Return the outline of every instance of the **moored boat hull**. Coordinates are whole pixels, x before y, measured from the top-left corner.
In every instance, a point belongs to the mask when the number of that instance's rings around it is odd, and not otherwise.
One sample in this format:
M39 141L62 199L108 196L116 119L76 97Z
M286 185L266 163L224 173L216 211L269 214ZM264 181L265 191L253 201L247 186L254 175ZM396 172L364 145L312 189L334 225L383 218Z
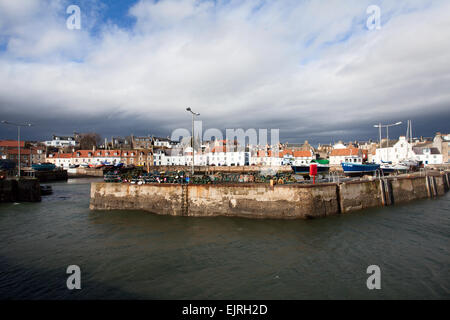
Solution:
M299 166L291 165L292 171L293 169L294 174L305 175L309 175L310 169L310 165L301 165ZM322 165L318 164L317 167L317 173L320 174L327 174L329 171L329 166L325 165Z
M345 175L354 176L360 176L368 174L372 174L376 172L376 171L380 169L380 165L378 164L362 164L354 163L343 162L341 165L343 169Z

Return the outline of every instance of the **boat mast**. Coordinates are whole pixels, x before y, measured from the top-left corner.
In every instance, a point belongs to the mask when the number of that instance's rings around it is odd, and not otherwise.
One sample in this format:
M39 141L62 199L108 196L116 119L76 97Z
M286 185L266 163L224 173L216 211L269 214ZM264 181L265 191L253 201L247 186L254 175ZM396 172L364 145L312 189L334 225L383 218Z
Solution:
M407 126L406 139L408 143L410 141L409 136L409 128L410 120L407 120Z
M412 134L412 120L408 120L410 121L409 129L410 127L410 141L412 144L412 137L413 139Z

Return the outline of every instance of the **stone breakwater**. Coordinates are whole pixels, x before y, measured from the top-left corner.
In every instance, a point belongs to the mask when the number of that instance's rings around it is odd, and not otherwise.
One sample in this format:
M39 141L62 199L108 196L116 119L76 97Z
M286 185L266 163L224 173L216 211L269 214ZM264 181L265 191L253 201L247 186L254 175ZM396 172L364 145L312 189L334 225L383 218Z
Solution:
M277 185L273 186L266 184L216 184L194 185L158 184L137 185L116 183L91 183L90 210L144 210L158 214L180 216L236 216L252 218L280 218L284 219L321 217L374 207L392 205L418 199L431 198L443 195L449 188L449 172L424 176L416 175L409 175L380 179L354 181L342 183L300 184Z
M40 185L37 179L4 179L0 181L0 203L5 202L37 202L41 201L41 196Z

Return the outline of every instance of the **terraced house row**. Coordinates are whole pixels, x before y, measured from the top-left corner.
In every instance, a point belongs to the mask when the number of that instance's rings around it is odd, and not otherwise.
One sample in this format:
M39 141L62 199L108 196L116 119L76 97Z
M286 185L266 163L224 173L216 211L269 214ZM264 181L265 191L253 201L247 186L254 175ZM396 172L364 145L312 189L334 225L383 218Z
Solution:
M71 153L52 153L47 156L46 162L55 164L58 167L62 167L66 168L72 165L84 165L82 164L92 165L104 163L114 164L123 163L127 165L145 166L153 164L153 156L152 151L148 150L79 150Z

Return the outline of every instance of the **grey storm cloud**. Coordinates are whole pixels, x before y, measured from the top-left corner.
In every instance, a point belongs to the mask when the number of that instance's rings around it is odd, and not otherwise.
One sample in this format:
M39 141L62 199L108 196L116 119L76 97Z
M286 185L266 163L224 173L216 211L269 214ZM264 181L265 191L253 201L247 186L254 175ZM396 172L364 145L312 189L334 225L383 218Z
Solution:
M130 8L128 14L135 22L130 28L123 28L101 17L102 2L94 1L88 13L80 3L83 21L81 30L66 29L66 9L70 1L18 1L0 0L0 116L5 119L31 121L36 125L23 134L29 138L43 139L54 133L96 131L106 137L132 134L169 136L175 128L190 128L190 117L184 110L188 106L201 113L204 128L280 128L281 139L295 142L308 141L327 143L331 141L378 138L374 123L412 119L416 134L432 136L436 131L447 131L450 118L450 58L450 3L446 1L370 1L358 0L336 1L203 1L185 0L139 1ZM381 30L370 30L366 27L367 7L373 3L381 8ZM2 126L0 132L1 137L14 138L15 129ZM404 134L405 127L392 128L392 135Z

